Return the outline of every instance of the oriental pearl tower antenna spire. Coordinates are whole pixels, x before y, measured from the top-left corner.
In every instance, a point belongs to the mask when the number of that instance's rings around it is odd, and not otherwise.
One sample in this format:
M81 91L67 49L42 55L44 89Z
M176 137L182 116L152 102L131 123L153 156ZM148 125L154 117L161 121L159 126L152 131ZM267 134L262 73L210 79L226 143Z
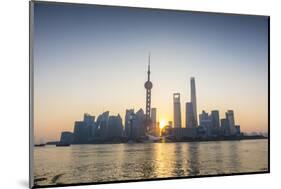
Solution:
M148 77L147 76L147 81L146 81L144 86L146 90L146 119L149 120L150 120L151 116L151 92L152 86L153 86L151 81L150 80L150 54L149 52L148 63L148 69L147 73Z

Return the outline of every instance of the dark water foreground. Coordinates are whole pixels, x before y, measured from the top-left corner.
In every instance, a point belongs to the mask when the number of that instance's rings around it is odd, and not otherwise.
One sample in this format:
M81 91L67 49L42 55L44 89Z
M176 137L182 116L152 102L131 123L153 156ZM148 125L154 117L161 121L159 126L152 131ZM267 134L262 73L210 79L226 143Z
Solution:
M234 173L267 171L268 167L268 139L261 140L222 141L196 142L166 143L149 143L125 144L73 145L69 147L61 147L49 146L38 148L34 148L34 169L35 185L41 186L45 185L64 184L86 183L93 182L104 182L122 180L131 180L150 179L172 177L180 177Z

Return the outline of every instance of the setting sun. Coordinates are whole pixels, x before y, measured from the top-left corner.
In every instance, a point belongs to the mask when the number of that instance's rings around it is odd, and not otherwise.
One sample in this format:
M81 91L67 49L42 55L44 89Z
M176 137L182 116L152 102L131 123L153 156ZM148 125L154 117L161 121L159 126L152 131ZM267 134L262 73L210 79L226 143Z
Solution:
M167 124L167 121L165 119L161 119L160 124L160 129L164 128Z

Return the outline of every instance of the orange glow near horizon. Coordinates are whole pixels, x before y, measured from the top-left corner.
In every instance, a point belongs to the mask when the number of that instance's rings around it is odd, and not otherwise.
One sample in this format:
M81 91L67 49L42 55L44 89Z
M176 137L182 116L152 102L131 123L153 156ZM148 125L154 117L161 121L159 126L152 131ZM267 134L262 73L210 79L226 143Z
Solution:
M160 125L159 123L160 129L162 129L168 124L166 120L162 118L160 121Z

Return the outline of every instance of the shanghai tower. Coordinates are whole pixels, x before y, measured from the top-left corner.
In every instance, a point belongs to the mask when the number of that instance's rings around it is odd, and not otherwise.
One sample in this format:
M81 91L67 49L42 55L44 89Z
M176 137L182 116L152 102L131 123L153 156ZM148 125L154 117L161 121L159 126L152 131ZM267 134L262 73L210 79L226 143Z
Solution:
M192 119L196 122L194 123L196 127L197 125L198 127L197 112L197 108L196 93L195 82L195 78L193 77L191 77L190 81L191 87L190 85L191 89L191 101L193 109L193 113L194 119Z

